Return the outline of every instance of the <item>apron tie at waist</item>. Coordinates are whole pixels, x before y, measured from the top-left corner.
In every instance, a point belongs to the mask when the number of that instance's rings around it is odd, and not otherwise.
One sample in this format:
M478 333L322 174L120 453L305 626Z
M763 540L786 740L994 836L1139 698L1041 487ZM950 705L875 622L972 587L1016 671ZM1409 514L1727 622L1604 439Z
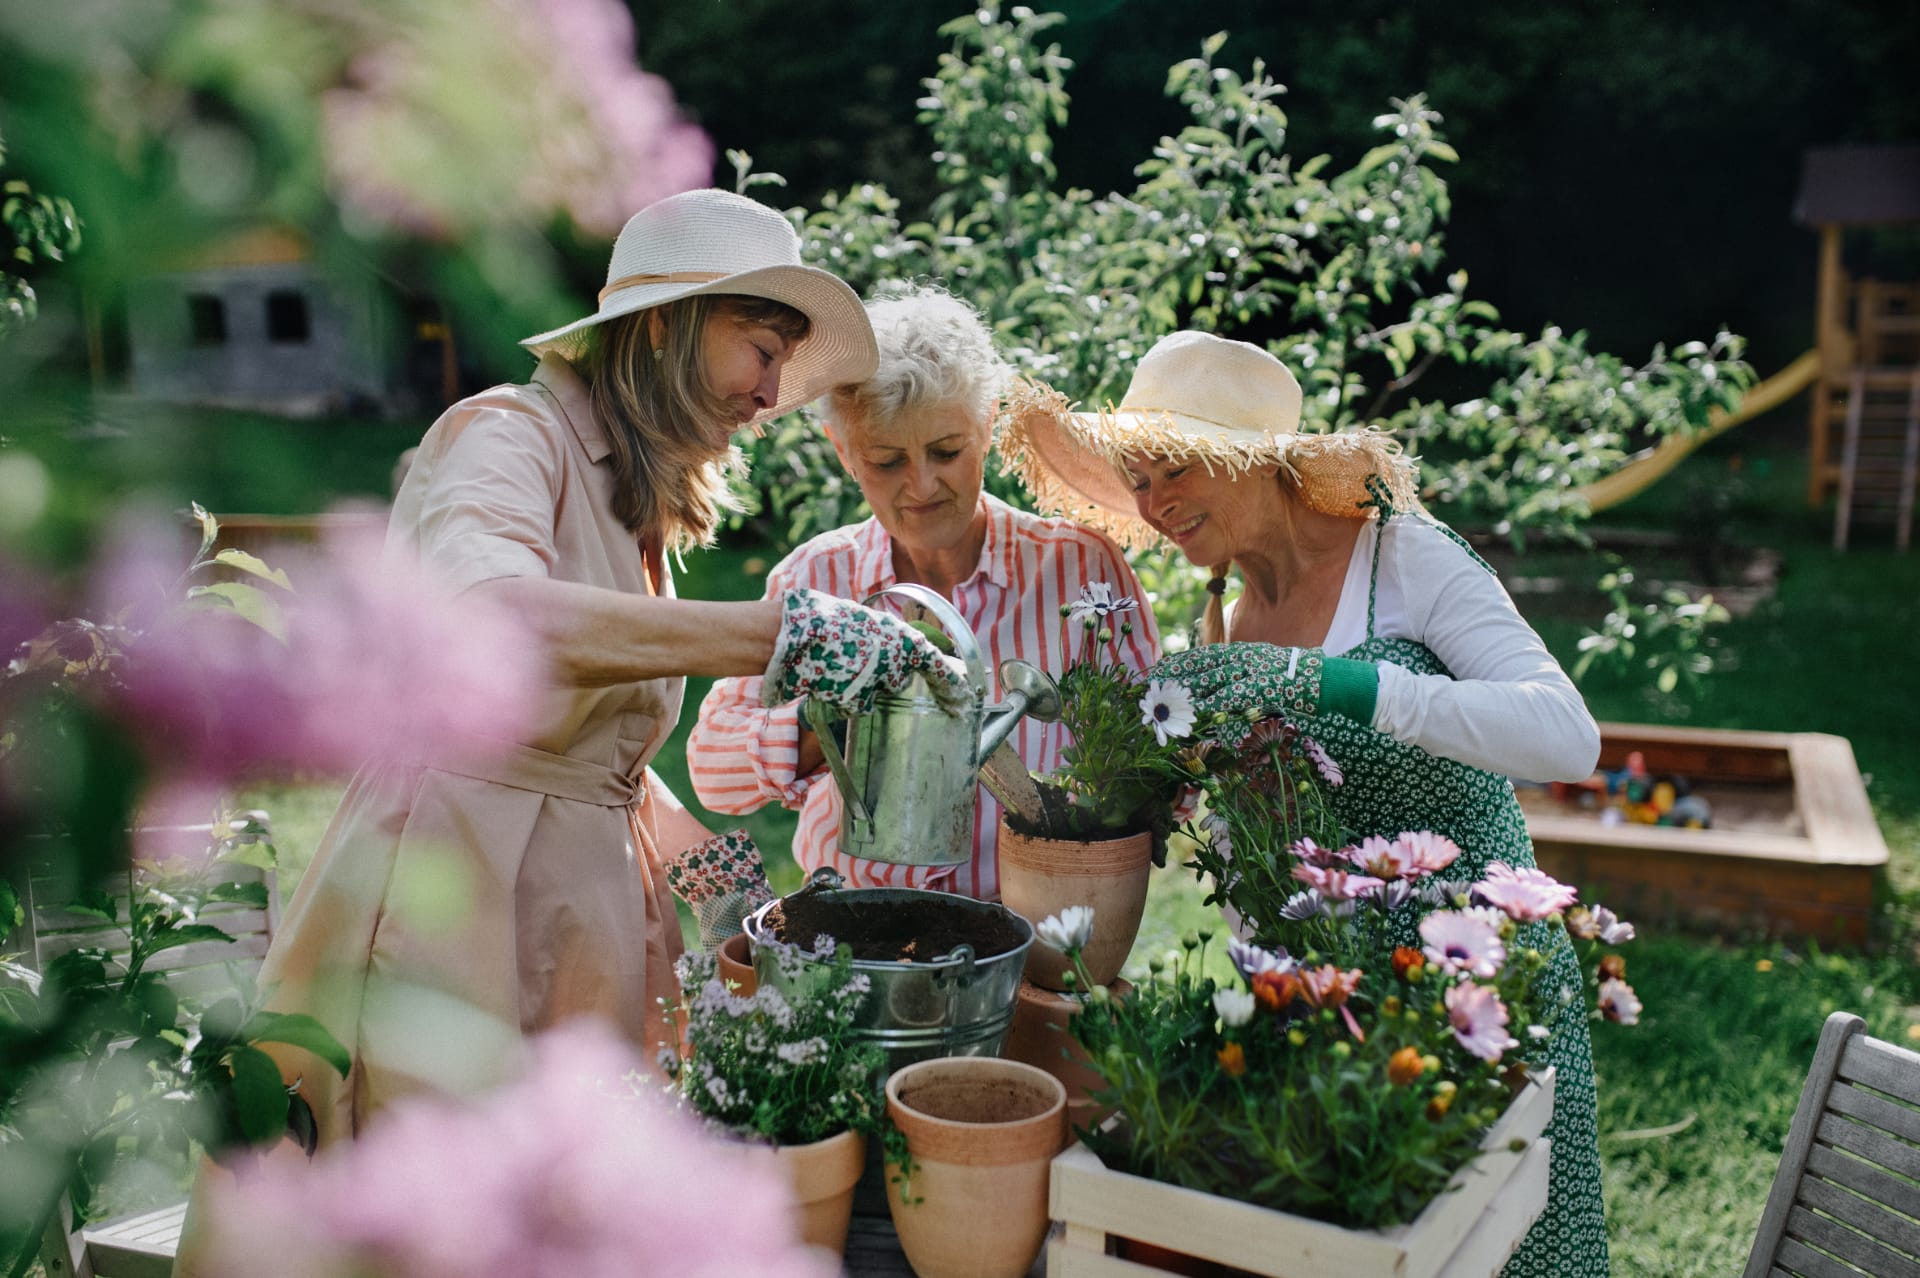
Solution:
M606 807L628 807L645 800L646 790L635 778L599 764L515 743L501 743L498 747L466 754L456 759L417 760L417 765L498 785Z

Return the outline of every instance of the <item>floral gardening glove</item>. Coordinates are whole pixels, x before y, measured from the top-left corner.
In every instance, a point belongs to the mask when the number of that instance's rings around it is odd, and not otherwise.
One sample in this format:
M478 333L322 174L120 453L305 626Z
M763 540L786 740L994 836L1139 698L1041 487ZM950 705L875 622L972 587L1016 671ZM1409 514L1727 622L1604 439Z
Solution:
M698 926L701 948L711 953L743 927L746 916L773 898L760 852L745 830L736 829L692 845L665 866L670 888L692 907Z
M1190 692L1198 721L1209 731L1214 723L1243 725L1257 719L1278 716L1301 722L1323 713L1337 713L1370 724L1378 685L1378 669L1373 663L1343 658L1327 658L1320 648L1297 648L1258 643L1209 644L1162 659L1149 674L1153 680L1179 683ZM1227 735L1245 735L1243 728Z
M970 695L961 663L940 653L927 637L905 621L854 602L807 589L789 589L784 596L781 629L762 689L762 704L771 708L806 696L821 701L847 717L868 713L879 695L900 689L916 674L924 675L933 694L951 714L965 706Z

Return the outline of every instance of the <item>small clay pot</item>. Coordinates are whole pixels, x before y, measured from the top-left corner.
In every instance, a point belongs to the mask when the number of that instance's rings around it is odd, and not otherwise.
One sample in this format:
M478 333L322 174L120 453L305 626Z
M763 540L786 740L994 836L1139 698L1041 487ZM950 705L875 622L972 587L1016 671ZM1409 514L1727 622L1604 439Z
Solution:
M1115 979L1131 950L1141 922L1151 869L1152 835L1146 832L1107 840L1059 840L1022 835L1001 820L997 856L1002 903L1035 925L1070 906L1090 906L1094 909L1093 933L1080 958L1094 984L1108 984ZM1044 989L1065 990L1066 955L1036 938L1026 957L1025 978Z
M727 938L716 953L718 975L727 986L743 997L753 995L757 989L757 977L754 969L750 939L744 931Z
M792 1188L796 1199L796 1223L803 1242L839 1254L844 1252L852 1211L855 1186L865 1167L866 1141L863 1135L849 1131L810 1144L778 1146L770 1150Z
M1019 1278L1028 1272L1049 1230L1049 1164L1064 1145L1066 1094L1058 1080L1041 1069L1020 1062L986 1057L946 1057L907 1065L891 1075L886 1088L889 1118L905 1137L913 1163L903 1201L899 1166L888 1164L888 1201L901 1247L918 1278Z
M1024 980L1018 991L1014 1017L1000 1055L1042 1068L1061 1082L1067 1094L1069 1127L1094 1128L1110 1113L1089 1099L1088 1093L1106 1086L1103 1077L1091 1066L1084 1049L1068 1030L1069 1020L1080 1005L1078 996L1044 989ZM1108 987L1111 997L1122 998L1133 988L1125 980L1116 980Z

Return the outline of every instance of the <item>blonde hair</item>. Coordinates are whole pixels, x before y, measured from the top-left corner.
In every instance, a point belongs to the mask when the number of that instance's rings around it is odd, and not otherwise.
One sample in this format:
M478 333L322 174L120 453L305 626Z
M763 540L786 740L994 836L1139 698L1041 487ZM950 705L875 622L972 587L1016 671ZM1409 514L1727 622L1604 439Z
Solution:
M741 508L728 479L743 463L737 448L715 455L709 431L712 422L728 418L729 406L707 383L704 373L704 332L708 319L719 316L767 326L791 344L804 340L811 326L806 314L783 303L750 295L696 295L606 321L590 330L586 347L576 364L588 384L594 412L608 439L615 478L614 515L637 536L674 550L711 545L721 516ZM646 318L657 311L663 321L661 347L654 351Z
M1207 587L1208 597L1199 623L1198 636L1200 645L1218 644L1227 642L1224 596L1232 564L1231 561L1215 565L1210 570L1210 579Z

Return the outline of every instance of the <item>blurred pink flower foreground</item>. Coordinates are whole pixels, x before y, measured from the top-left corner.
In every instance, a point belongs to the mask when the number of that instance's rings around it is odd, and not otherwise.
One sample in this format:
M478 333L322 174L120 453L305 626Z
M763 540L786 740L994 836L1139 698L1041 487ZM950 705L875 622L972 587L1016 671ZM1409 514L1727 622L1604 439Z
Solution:
M321 1153L311 1164L282 1164L243 1174L209 1203L213 1278L241 1278L269 1272L287 1278L461 1278L483 1274L532 1278L621 1275L697 1278L834 1278L835 1259L796 1241L789 1190L769 1159L707 1133L645 1080L627 1047L597 1023L576 1022L533 1041L531 1070L524 1078L473 1104L425 1099L398 1104L364 1137Z
M369 759L510 742L532 724L542 677L540 648L523 625L468 595L449 598L424 569L384 550L371 526L332 537L317 554L282 558L294 592L262 587L284 610L284 641L226 610L174 610L160 619L137 643L121 695L154 763L165 773L207 782L276 767L348 772Z

